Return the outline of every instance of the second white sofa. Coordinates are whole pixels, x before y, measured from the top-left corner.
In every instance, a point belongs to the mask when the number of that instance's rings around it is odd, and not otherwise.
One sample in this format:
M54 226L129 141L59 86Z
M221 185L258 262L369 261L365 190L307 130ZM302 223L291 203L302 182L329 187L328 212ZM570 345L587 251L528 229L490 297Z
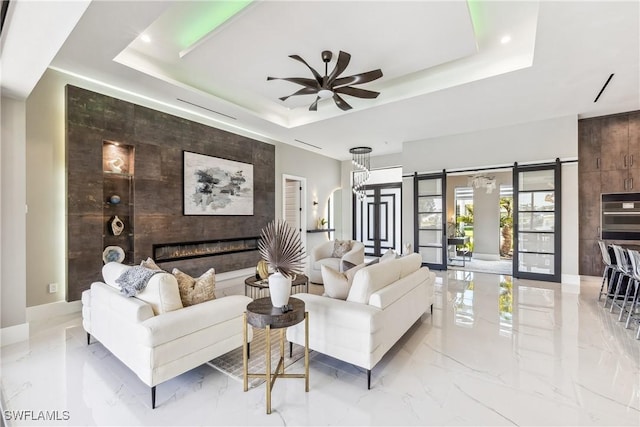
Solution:
M435 274L426 267L421 267L422 260L419 254L415 253L400 258L368 266L356 272L346 301L307 293L298 294L294 296L304 301L309 315L309 345L311 349L363 368L367 370L367 386L371 387L371 370L391 348L427 310L433 311ZM287 328L287 338L289 342L304 345L304 324L300 324Z

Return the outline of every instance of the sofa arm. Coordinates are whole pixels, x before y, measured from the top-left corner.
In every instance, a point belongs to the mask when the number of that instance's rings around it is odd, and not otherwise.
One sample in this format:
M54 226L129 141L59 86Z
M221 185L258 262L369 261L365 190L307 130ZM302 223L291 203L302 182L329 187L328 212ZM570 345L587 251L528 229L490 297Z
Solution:
M346 261L352 264L357 265L364 263L364 245L360 242L354 241L351 250L342 256L341 261L341 266L343 261Z
M152 347L169 342L202 329L237 318L241 320L247 306L253 299L243 295L231 295L190 306L177 310L158 315L142 323L144 331L140 339L141 344ZM241 334L241 325L236 333Z
M151 306L145 302L133 297L126 297L110 286L101 282L94 282L91 286L91 294L90 296L91 306L90 310L96 318L100 319L103 312L110 313L117 316L121 320L135 324L154 317L154 314ZM108 321L107 318L102 320Z

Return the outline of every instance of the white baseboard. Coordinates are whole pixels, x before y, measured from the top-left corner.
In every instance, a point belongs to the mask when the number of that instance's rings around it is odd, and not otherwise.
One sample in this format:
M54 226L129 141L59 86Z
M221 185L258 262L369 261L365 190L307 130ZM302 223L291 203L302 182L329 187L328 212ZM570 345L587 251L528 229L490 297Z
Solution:
M71 302L61 301L35 306L27 307L26 312L27 321L31 322L44 320L55 317L82 312L82 304L80 300Z
M0 346L4 346L27 340L29 339L29 323L24 323L22 324L16 325L0 329Z
M565 274L561 274L561 286L562 292L573 293L580 294L580 287L581 279L579 275Z
M499 254L485 254L481 253L473 252L472 257L472 259L482 260L491 261L500 261L501 259Z

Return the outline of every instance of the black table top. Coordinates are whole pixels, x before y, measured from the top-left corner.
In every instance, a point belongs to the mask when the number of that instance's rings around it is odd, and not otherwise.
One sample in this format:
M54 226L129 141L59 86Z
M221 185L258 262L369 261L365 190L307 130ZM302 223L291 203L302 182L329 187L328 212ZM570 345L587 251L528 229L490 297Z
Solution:
M264 328L268 325L272 328L285 328L296 324L304 320L305 314L305 304L302 300L292 297L289 298L289 304L294 309L283 313L281 307L273 307L270 297L266 297L257 299L248 304L246 309L247 315L247 322L251 325L258 328Z

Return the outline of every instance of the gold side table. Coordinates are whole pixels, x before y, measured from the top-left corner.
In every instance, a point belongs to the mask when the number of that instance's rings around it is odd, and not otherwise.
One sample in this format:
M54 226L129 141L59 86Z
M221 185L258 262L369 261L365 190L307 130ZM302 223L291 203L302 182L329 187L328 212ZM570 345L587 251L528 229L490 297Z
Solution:
M270 297L256 299L248 304L244 314L243 329L243 379L244 391L248 391L248 378L261 378L266 380L266 413L271 414L271 392L277 378L305 378L305 392L309 392L309 358L308 325L308 314L305 310L305 302L299 299L290 297L289 303L294 309L283 313L280 307L273 307ZM284 367L284 333L287 327L297 324L305 320L305 374L286 374ZM247 351L248 325L258 328L265 329L266 351L265 359L266 373L249 373ZM272 328L280 329L280 358L274 374L271 371L271 340L270 333Z

